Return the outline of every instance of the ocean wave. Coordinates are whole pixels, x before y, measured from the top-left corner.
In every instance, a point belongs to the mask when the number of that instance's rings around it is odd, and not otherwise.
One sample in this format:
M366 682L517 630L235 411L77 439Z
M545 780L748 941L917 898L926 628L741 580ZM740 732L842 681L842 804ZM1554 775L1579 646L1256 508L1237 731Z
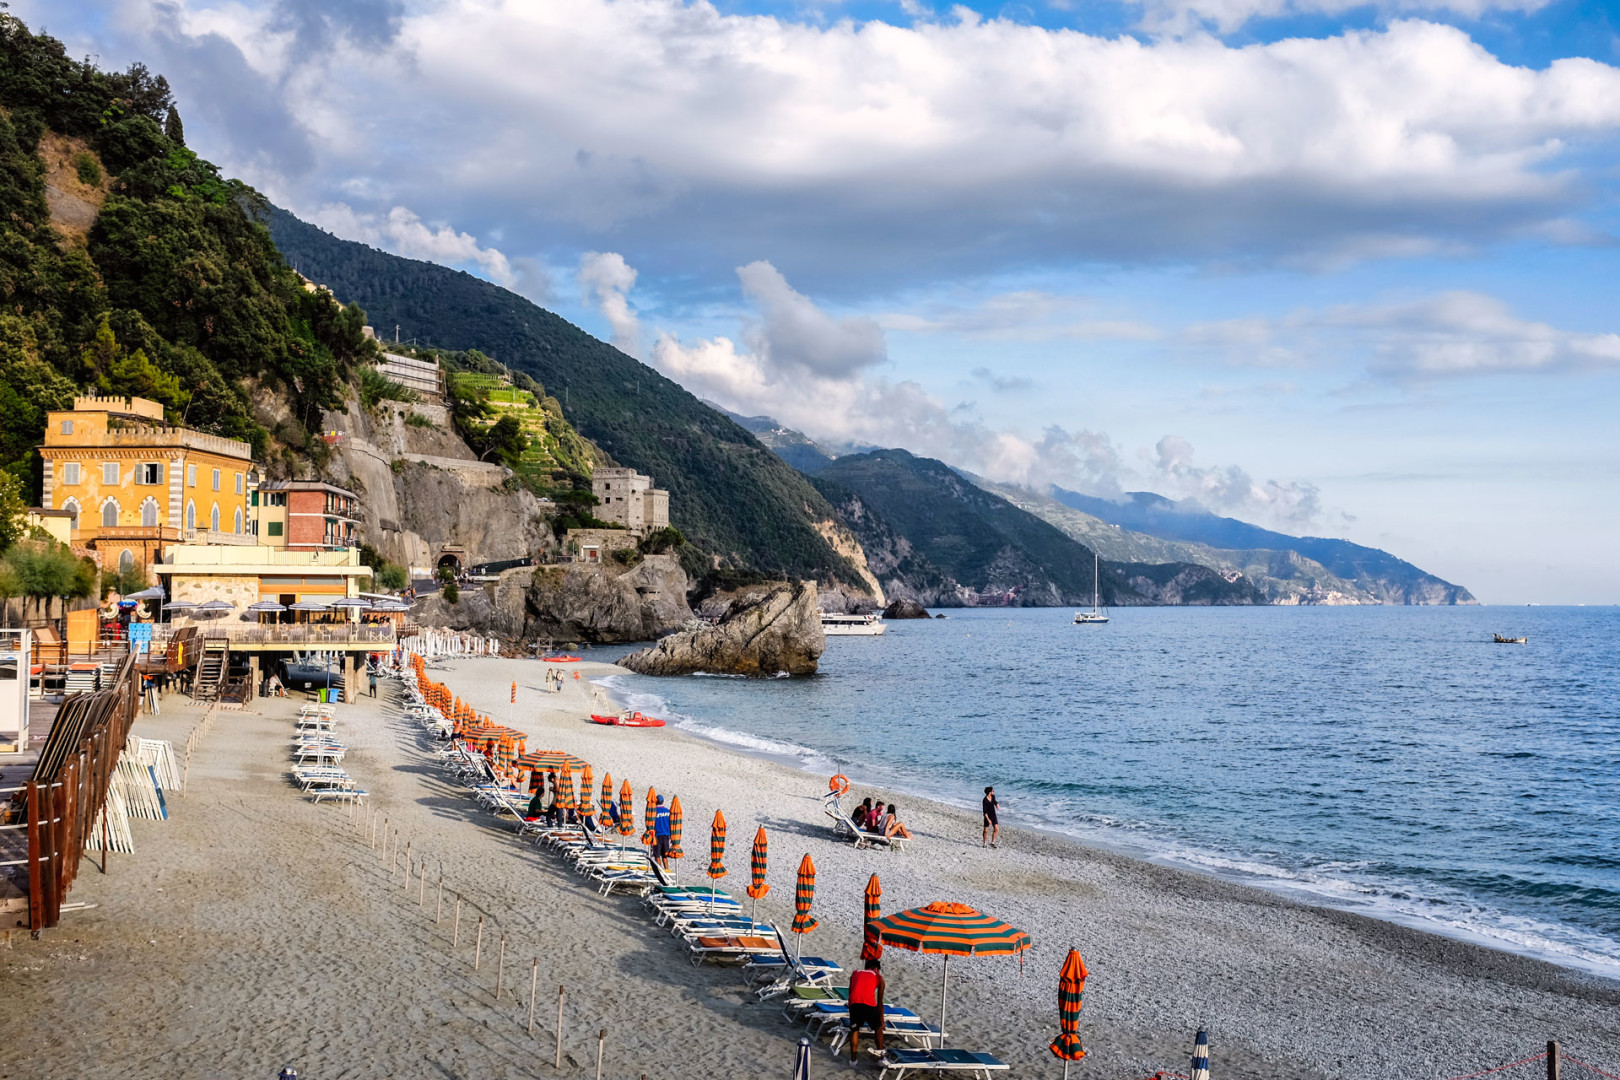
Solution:
M664 718L675 728L711 741L788 762L808 770L834 767L832 762L820 752L798 744L726 728L675 710L667 699L655 693L632 687L622 675L610 675L596 681L610 691L630 708Z

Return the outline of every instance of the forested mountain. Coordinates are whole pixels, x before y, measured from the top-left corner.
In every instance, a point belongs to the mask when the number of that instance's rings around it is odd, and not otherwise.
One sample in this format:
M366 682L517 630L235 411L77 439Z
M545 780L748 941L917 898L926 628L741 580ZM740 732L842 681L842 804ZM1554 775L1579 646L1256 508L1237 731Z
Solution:
M1191 503L1180 503L1149 492L1135 492L1118 502L1053 487L1050 494L1057 502L1119 527L1166 540L1200 544L1252 559L1257 552L1297 555L1345 584L1351 595L1362 595L1372 602L1391 604L1473 604L1475 598L1463 587L1449 583L1389 553L1338 539L1292 536L1210 513ZM1302 568L1308 575L1310 567L1277 565L1272 569L1273 576L1295 578Z
M375 349L362 335L363 313L304 290L250 210L261 198L186 148L167 84L137 63L124 73L106 73L68 56L60 42L32 32L16 17L0 12L0 241L0 468L20 479L31 502L40 495L39 443L46 410L69 407L75 392L136 394L161 401L173 417L197 428L250 441L261 456L277 442L321 452L304 427L339 400L357 362ZM294 420L272 434L254 420L248 396L254 385L276 389L288 400Z
M671 519L700 549L734 567L861 585L858 571L819 530L841 528L830 504L808 481L737 424L640 362L514 293L466 273L388 254L332 235L273 208L266 219L281 251L308 277L331 288L340 299L360 304L388 337L398 325L400 336L452 349L476 349L539 381L558 400L575 428L620 463L648 474L670 491Z

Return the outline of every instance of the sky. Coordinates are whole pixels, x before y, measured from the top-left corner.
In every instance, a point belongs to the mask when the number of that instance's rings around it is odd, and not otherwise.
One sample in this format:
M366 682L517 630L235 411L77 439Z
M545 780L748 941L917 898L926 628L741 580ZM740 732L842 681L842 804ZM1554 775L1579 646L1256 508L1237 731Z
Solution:
M172 82L190 146L298 215L348 239L470 270L538 301L711 400L746 415L768 414L833 448L900 446L1000 480L1105 494L1147 489L1289 533L1338 536L1391 551L1493 603L1620 603L1620 8L1602 0L1044 0L959 4L896 0L11 0L11 11L111 69L140 60Z

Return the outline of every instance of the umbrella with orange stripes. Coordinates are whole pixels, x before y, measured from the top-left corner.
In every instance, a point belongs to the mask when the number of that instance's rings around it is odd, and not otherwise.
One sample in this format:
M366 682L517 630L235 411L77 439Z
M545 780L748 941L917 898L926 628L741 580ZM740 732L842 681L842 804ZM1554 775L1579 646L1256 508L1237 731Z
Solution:
M670 848L669 857L677 861L685 857L681 845L683 822L683 813L679 797L675 796L672 800L670 807L671 827Z
M765 881L768 861L768 842L765 828L761 825L757 831L751 853L751 882L744 892L754 900L751 911L751 920L757 913L757 901L769 892L771 886Z
M723 863L727 825L722 812L717 810L711 825L711 857L709 866L706 872L711 879L710 896L710 908L712 913L714 893L717 887L712 883L727 874L727 870Z
M802 935L815 930L820 923L811 914L815 885L816 868L810 855L806 853L801 860L796 881L795 896L795 915L790 928L799 937L798 951L802 956Z
M592 813L594 792L593 791L593 772L589 763L585 763L582 768L580 784L580 795L577 812L582 817L588 817Z
M913 951L943 955L941 1007L941 1031L945 1032L949 958L955 956L1020 955L1031 947L1031 938L1027 933L966 905L937 901L920 908L911 909L874 921L883 944Z
M644 812L644 829L642 841L645 846L651 847L655 842L655 822L657 793L655 788L650 785L647 791Z
M880 935L875 923L881 916L881 898L882 892L878 875L873 873L865 890L864 905L864 939L860 957L862 961L882 958L882 944Z
M1067 1078L1070 1063L1084 1058L1086 1054L1079 1032L1080 1015L1083 1005L1084 985L1089 973L1077 949L1071 949L1060 974L1058 1001L1060 1034L1048 1049L1065 1062L1064 1069Z
M600 803L604 820L602 824L606 825L611 817L611 811L614 801L614 791L611 772L605 772L600 791Z
M627 780L623 780L619 794L619 806L620 818L618 828L621 837L627 837L634 832L633 809L633 792Z
M557 806L564 811L574 811L576 807L576 802L573 781L572 770L565 766L559 770L558 774L560 790L557 796Z

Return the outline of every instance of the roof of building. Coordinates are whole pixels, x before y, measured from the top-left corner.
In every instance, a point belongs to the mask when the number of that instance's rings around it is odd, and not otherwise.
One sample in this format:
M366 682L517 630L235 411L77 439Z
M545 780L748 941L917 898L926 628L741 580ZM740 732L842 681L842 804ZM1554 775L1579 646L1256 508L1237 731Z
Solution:
M300 480L274 480L264 482L260 487L260 491L324 491L355 498L359 497L355 492L322 481Z

